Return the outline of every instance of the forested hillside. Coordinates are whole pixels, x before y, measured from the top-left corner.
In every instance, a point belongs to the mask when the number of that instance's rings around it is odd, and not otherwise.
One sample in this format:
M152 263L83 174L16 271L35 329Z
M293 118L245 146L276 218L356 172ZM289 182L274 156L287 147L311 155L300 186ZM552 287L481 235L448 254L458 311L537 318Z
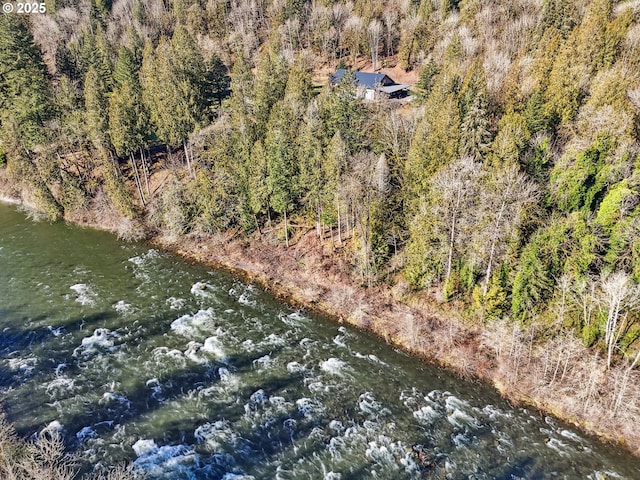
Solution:
M112 208L130 220L183 236L239 229L247 235L269 230L288 246L305 228L350 256L353 274L365 286L406 282L413 291L423 291L443 302L453 301L476 323L506 318L513 325L542 325L537 334L551 338L568 332L601 352L604 368L625 362L632 369L640 359L640 40L640 5L638 1L584 0L455 1L209 0L108 0L74 1L50 0L46 14L0 15L0 164L23 197L53 218L90 208ZM417 80L409 106L387 101L364 102L357 97L352 77L346 74L338 86L330 88L326 76L340 65L357 69L365 66L415 72Z

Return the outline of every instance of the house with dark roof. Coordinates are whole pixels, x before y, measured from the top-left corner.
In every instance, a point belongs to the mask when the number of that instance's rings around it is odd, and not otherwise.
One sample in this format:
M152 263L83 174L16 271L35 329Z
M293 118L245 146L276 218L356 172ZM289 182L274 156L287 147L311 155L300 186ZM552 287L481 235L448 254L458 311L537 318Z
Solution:
M398 84L387 75L380 73L372 73L356 71L352 72L357 83L357 87L360 94L365 100L373 100L377 98L401 98L407 95L409 85L403 84ZM335 74L330 76L330 84L333 86L337 85L347 70L343 69L338 69Z

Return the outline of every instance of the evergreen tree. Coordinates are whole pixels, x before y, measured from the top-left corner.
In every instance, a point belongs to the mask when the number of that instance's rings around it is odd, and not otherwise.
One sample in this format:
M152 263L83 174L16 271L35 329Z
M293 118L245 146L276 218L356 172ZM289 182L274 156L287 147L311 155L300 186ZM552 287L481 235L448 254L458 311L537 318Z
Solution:
M30 186L33 199L38 207L52 219L56 218L62 213L62 209L49 188L49 183L59 179L59 169L50 149L37 149L47 141L48 133L44 123L54 117L55 109L45 68L41 55L21 17L16 15L4 14L0 16L0 156L6 159L8 171L15 181Z
M355 75L348 70L341 78L339 84L332 89L327 90L320 104L320 114L325 126L325 134L327 139L331 138L339 131L347 145L349 153L353 154L363 148L365 137L365 109L361 101L357 96Z
M93 66L105 85L109 89L113 87L113 69L110 57L110 47L103 31L102 27L99 23L96 27L94 46L91 52L91 58L89 65Z
M137 65L134 55L128 47L122 46L119 50L113 76L114 82L116 87L122 87L125 83L129 83L133 85L138 83L138 73L139 65Z
M267 158L268 172L267 181L271 192L270 205L277 213L284 214L284 228L286 245L289 246L288 222L287 214L295 207L298 189L298 165L296 159L297 150L295 140L297 136L297 126L294 114L290 106L281 101L274 106L267 128L267 132L265 140L265 150Z
M95 148L104 152L110 150L110 141L108 135L108 100L107 96L106 85L102 78L94 67L90 67L85 78L84 87L84 98L86 114L86 128L87 136L91 141Z
M123 157L133 154L146 145L148 130L146 111L142 103L140 88L131 82L127 81L120 86L115 88L109 99L109 135L113 146L118 156Z
M139 80L138 69L133 54L128 48L124 46L120 48L114 74L115 87L109 98L108 106L109 126L109 135L113 146L117 154L122 157L131 155L146 145L149 135L149 121L147 109L143 106L142 90Z
M287 81L287 68L284 59L279 53L268 50L261 55L258 63L255 78L253 85L254 89L252 97L253 99L253 116L255 120L255 124L258 137L265 135L265 131L266 125L270 118L271 109L275 103L283 97Z
M548 29L552 28L560 33L564 38L568 37L570 33L578 22L578 13L572 0L546 0L543 2L542 17L539 26L540 36Z
M325 159L322 166L322 175L325 182L321 193L323 206L322 209L325 214L325 221L329 221L332 224L337 223L339 241L342 241L342 218L345 214L344 207L341 209L340 187L343 173L346 169L349 155L349 149L347 144L341 135L340 131L336 131L325 151Z
M302 116L306 110L307 106L313 95L313 89L311 75L312 71L307 58L302 57L298 57L290 68L284 94L285 100L292 105L298 117Z
M440 167L448 164L458 156L460 133L460 121L457 98L452 94L447 94L440 91L429 96L423 119L420 121L408 152L404 174L405 186L405 196L413 206L420 197L427 191L430 178Z
M20 16L4 14L0 17L0 123L3 132L2 137L6 141L8 136L17 136L14 140L19 142L27 150L31 150L35 145L44 141L45 137L44 123L54 115L54 106L51 101L52 97L44 64L40 53ZM10 134L9 124L17 130Z
M482 95L477 95L466 113L460 126L460 156L470 156L476 159L481 159L487 150L491 139L490 124L487 113L486 100Z
M427 98L431 92L435 82L435 78L439 72L439 68L433 60L429 60L423 67L417 82L413 87L413 90L419 98L423 100Z
M146 44L143 54L143 66L141 70L141 78L143 89L143 97L149 111L151 120L155 127L157 136L168 146L184 145L187 164L190 174L194 174L191 168L189 151L186 147L186 141L191 133L206 122L209 117L209 106L206 101L205 67L203 58L189 34L184 28L178 27L170 41L163 37L154 53L150 44Z
M318 236L322 236L323 198L323 192L326 184L323 168L324 159L320 131L322 127L317 110L317 105L313 104L309 108L304 119L300 142L298 157L300 161L300 175L299 182L302 200L307 206L311 218L316 224L316 229Z
M496 165L502 164L510 165L518 163L522 153L528 145L531 135L527 128L527 124L526 120L522 114L510 111L503 116L500 121L497 134L491 146L491 151L489 157L490 162Z
M269 181L268 183L269 166L266 152L262 141L258 140L254 145L251 155L251 160L247 164L248 169L247 176L247 185L248 201L251 212L255 219L257 215L262 215L266 213L269 208L271 191ZM256 225L258 228L258 221L255 220Z
M214 105L216 102L221 109L222 105L222 100L227 94L230 84L230 79L227 68L218 56L214 53L209 60L205 63L203 83L204 91L204 103L207 105Z

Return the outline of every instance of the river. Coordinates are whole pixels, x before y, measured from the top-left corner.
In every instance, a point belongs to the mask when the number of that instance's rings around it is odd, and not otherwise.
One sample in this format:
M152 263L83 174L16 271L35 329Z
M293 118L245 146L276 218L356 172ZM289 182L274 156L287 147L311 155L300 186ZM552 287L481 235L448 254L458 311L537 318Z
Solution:
M366 334L279 303L270 294L227 275L139 244L121 243L109 234L62 223L32 222L13 206L0 203L0 396L9 419L24 437L51 429L61 433L69 450L78 453L84 472L127 461L132 462L151 479L227 479L402 479L425 478L478 479L565 479L640 478L639 460L624 451L602 443L536 411L510 405L484 384L460 380L446 371L414 359Z

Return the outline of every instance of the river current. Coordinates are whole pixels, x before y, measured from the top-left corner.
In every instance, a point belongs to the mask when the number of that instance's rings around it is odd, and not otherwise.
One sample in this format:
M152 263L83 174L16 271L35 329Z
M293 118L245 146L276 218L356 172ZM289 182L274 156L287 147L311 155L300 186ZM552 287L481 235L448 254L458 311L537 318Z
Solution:
M460 380L447 372L411 358L364 333L282 304L257 287L140 244L121 243L107 233L61 224L31 222L13 206L0 204L0 397L9 419L25 438L49 430L59 431L68 449L79 455L85 472L128 461L133 463L151 479L341 479L569 479L640 478L640 462L625 452L587 436L550 417L508 404L484 384Z

